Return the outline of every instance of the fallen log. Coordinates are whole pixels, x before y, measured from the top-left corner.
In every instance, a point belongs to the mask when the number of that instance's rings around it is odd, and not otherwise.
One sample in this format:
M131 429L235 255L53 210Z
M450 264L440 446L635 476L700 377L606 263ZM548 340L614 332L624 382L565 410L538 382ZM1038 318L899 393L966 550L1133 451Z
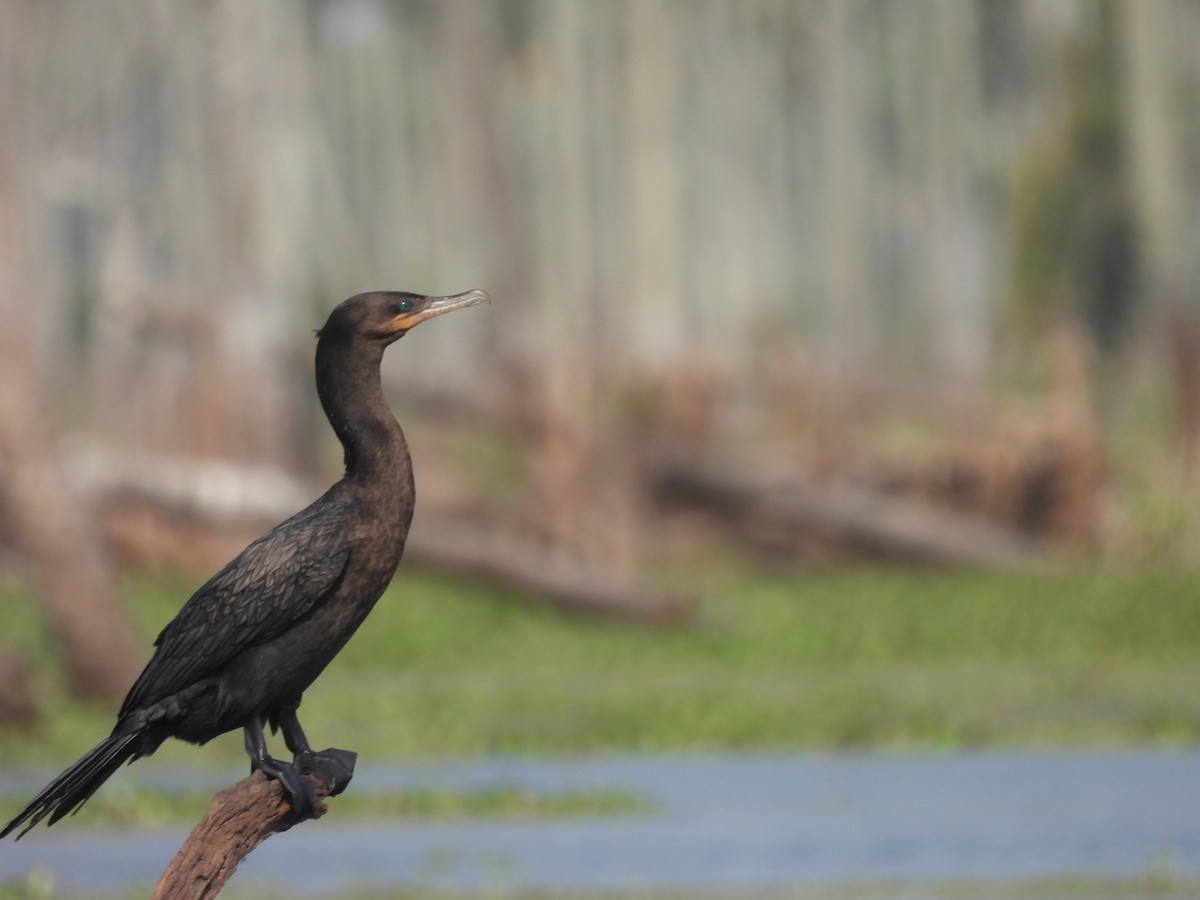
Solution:
M995 525L907 499L899 499L858 487L816 483L794 478L777 482L758 481L737 475L668 466L658 473L656 487L663 501L705 508L744 533L768 530L789 535L794 539L815 530L830 534L861 552L940 563L981 565L998 568L1023 570L1043 568L1047 559L1036 542Z
M560 608L572 612L637 620L660 626L684 625L695 616L695 604L691 599L680 595L656 593L636 586L617 583L606 576L527 539L463 524L424 518L414 523L406 551L415 559L438 568L498 581L531 595L548 599Z
M215 462L154 458L150 459L108 458L93 450L80 453L73 468L84 492L98 500L109 537L124 558L144 562L165 558L178 567L206 569L222 565L260 532L302 508L318 493L279 471ZM507 585L568 612L598 615L661 627L683 625L694 618L695 604L690 598L660 593L617 581L602 571L536 541L492 526L484 527L419 510L407 543L406 559L444 570L486 578Z

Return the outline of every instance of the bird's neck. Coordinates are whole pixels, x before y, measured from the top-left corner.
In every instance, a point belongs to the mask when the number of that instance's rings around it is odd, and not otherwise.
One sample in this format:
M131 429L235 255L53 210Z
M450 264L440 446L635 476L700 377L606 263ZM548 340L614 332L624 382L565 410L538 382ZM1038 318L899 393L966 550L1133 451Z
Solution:
M369 342L328 342L320 340L317 347L316 362L317 391L323 408L338 438L343 445L347 479L388 484L411 491L412 479L411 460L402 430L388 407L383 393L380 368L384 348Z

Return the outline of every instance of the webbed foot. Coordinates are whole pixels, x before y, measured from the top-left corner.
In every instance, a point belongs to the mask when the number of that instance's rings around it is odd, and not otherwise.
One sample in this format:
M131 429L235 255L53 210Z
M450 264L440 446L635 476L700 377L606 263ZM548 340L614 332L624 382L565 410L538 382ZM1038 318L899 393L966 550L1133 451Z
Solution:
M301 821L312 817L315 810L315 799L313 785L296 766L270 757L265 757L260 760L252 760L252 770L261 770L265 775L278 781L287 793L292 812L288 820L279 830L284 831Z
M356 752L334 748L330 748L319 752L306 749L295 754L293 766L302 775L313 774L328 786L330 796L335 796L344 791L352 778L357 756Z

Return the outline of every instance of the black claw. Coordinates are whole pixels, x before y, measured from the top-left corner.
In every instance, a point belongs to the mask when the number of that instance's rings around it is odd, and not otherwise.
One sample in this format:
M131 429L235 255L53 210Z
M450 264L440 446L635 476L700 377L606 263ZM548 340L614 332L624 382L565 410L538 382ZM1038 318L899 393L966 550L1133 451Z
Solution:
M296 770L303 775L312 774L328 786L330 796L336 796L345 790L352 777L358 754L352 751L330 748L319 752L304 750L295 755L293 764Z
M256 769L263 771L267 776L279 781L287 794L293 812L288 820L279 830L284 831L301 821L312 817L315 810L315 799L313 786L295 766L266 756L261 760L252 761L252 771Z

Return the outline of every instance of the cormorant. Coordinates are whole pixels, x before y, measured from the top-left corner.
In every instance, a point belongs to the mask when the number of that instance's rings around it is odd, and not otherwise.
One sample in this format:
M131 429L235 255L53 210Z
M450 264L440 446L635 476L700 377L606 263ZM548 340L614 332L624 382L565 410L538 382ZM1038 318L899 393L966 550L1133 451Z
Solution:
M389 583L401 558L414 508L414 481L405 437L383 398L380 367L385 348L423 320L489 300L485 293L475 290L451 296L431 297L399 292L362 293L337 305L318 334L315 381L322 406L344 449L345 475L319 499L254 542L199 589L156 638L156 652L124 700L113 733L49 784L0 831L1 838L25 824L18 838L47 816L50 825L79 808L122 764L153 753L169 736L197 744L242 727L252 768L279 780L289 796L294 822L311 814L314 798L306 773L316 773L338 794L352 773L356 755L344 750L311 751L295 713L304 692L359 627ZM269 756L263 724L280 729L294 760L290 763Z

